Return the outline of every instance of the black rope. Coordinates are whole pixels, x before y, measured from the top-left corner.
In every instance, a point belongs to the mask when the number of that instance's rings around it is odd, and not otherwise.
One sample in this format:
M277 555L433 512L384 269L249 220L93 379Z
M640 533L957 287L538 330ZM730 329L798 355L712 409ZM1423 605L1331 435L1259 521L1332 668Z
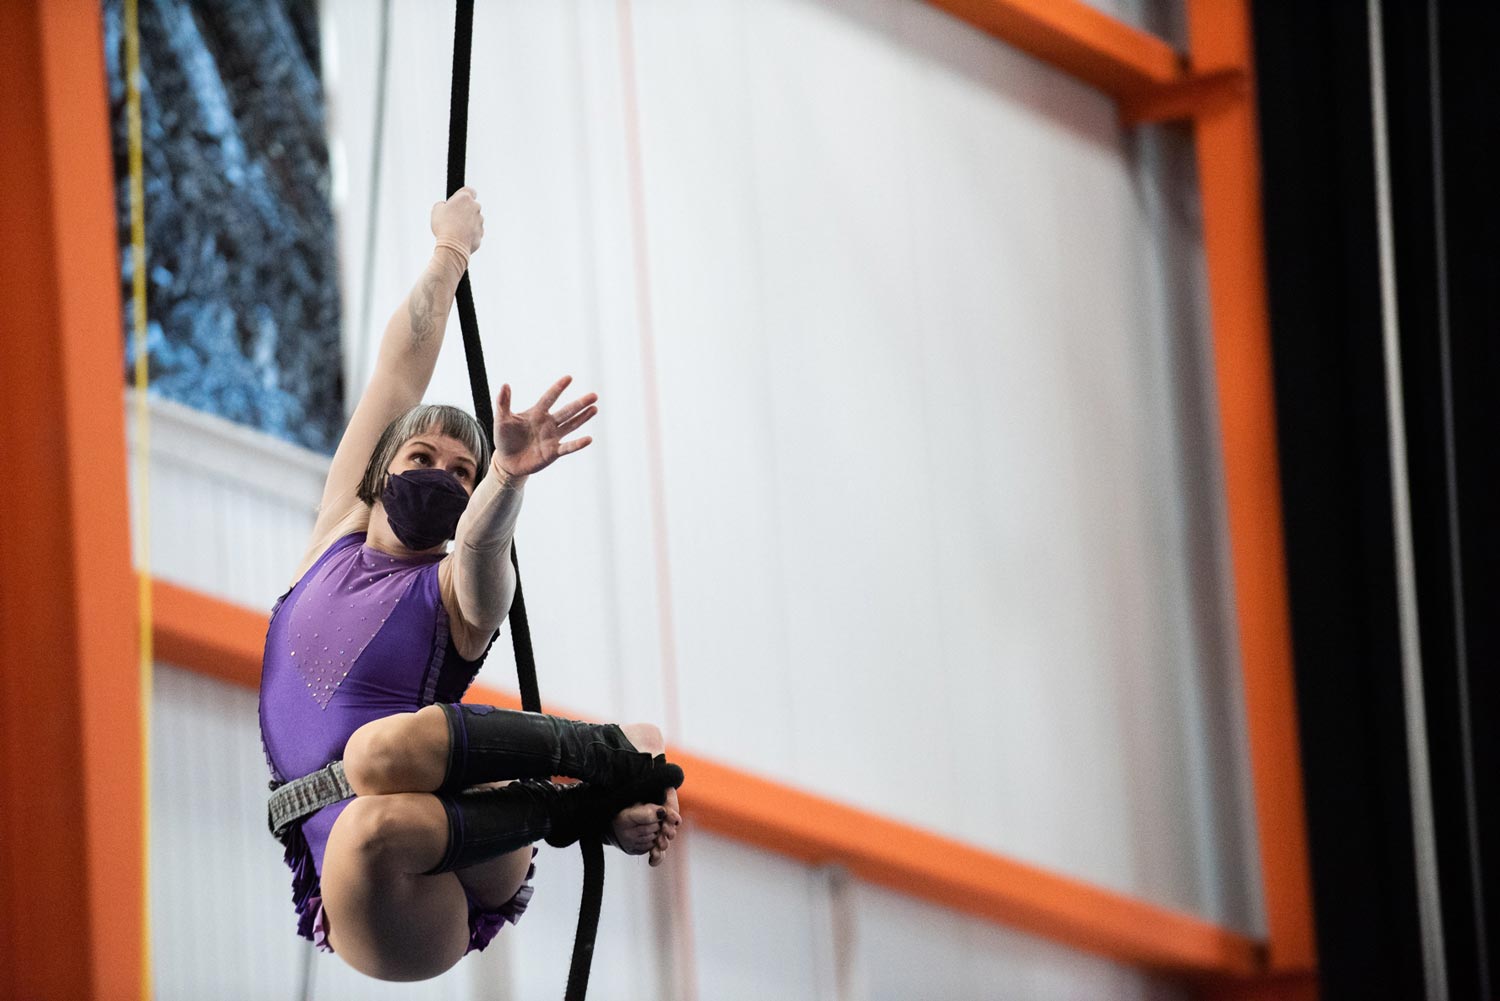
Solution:
M579 841L584 865L582 899L565 997L569 1001L585 998L587 990L599 921L605 872L603 849L599 838L585 837Z
M446 189L449 197L464 185L467 145L467 129L473 19L473 0L457 0L450 106ZM467 270L458 283L456 298L475 415L492 447L494 416L470 279ZM540 694L521 584L517 547L512 543L511 558L517 581L516 594L508 615L523 710L541 712Z
M513 566L515 570L516 587L509 615L520 697L523 709L534 712L541 712L541 702L528 622L515 547L513 542L511 551Z
M474 5L471 0L458 0L456 8L454 49L450 101L449 141L447 160L447 197L451 195L464 185L467 145L467 128Z
M451 93L447 169L447 196L464 186L467 145L467 126L473 26L473 0L457 0ZM565 1001L581 1001L585 999L602 903L604 864L602 846L598 838L585 837L579 842L584 864L583 891ZM476 417L493 445L493 411L469 276L467 271L460 280L456 297ZM523 710L541 712L541 703L520 575L519 562L514 542L510 552L516 577L516 590L508 616Z
M464 185L467 147L467 129L473 20L473 0L459 0L457 5L450 102L446 197L450 197ZM468 271L460 279L456 295L468 371L475 408L475 415L493 447L492 427L494 419L486 370L478 334L478 323Z

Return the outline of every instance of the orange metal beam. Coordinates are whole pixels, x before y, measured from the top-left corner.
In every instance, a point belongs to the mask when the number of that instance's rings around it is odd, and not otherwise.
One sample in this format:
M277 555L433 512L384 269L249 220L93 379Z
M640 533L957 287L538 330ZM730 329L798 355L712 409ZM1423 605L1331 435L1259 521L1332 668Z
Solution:
M270 612L259 612L206 595L191 589L157 579L153 583L153 618L154 650L158 659L239 686L258 690L264 641Z
M1194 120L1200 180L1235 593L1269 945L1270 970L1291 973L1313 970L1316 962L1288 606L1262 230L1258 141L1252 87L1242 97ZM1193 67L1196 74L1233 73L1254 79L1247 0L1190 0L1188 9Z
M1249 938L1199 919L1007 858L674 748L672 753L690 775L681 797L694 822L702 828L810 864L837 863L868 882L1133 965L1160 971L1211 977L1245 976L1260 969L1261 947ZM244 687L257 688L267 617L179 586L157 581L154 586L156 648L162 660ZM517 696L476 684L469 699L519 709Z
M1319 987L1316 973L1310 972L1268 975L1245 980L1211 984L1202 987L1193 994L1195 1001L1318 1001Z
M1184 74L1184 60L1170 45L1155 36L1128 25L1079 0L927 0L931 4L967 22L1013 46L1112 96L1121 97L1180 81Z
M1179 83L1166 85L1123 98L1119 102L1120 119L1127 127L1183 120L1210 114L1248 98L1251 82L1243 72L1235 69L1189 76Z
M3 696L0 700L0 878L6 911L0 996L136 998L144 984L140 703L128 520L123 420L118 396L123 366L121 305L101 15L97 0L10 0L0 4L0 36L6 39L6 59L0 62L0 128L5 148L0 157L0 287L7 325L0 341L0 413L7 435L6 545L0 548L0 653Z

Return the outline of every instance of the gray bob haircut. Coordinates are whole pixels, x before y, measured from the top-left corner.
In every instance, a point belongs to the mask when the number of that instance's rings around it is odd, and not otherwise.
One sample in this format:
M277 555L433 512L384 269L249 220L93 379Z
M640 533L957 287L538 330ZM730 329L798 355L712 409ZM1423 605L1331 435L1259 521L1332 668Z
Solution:
M388 469L400 448L412 438L425 433L435 432L462 442L476 459L475 486L483 479L490 463L491 449L488 439L477 419L460 409L449 405L426 404L414 407L390 423L382 433L373 450L357 493L360 500L371 506L379 499L384 489Z

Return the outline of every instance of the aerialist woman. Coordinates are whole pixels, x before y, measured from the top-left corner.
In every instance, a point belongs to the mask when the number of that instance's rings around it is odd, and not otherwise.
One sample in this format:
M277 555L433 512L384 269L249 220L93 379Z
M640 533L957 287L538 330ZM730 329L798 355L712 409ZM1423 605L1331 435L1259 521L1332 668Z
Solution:
M513 413L509 385L497 397L493 455L478 421L454 407L419 405L432 374L457 285L483 235L483 218L472 190L465 188L431 210L435 253L385 330L375 368L332 460L310 545L293 584L273 610L264 653L260 706L261 734L273 777L272 826L286 846L301 934L369 976L403 982L437 976L520 917L532 892L534 841L564 845L589 832L659 865L680 824L675 791L683 773L665 761L662 734L651 724L596 725L484 706L460 705L517 588L509 552L526 478L591 443L587 436L564 441L598 413L594 393L552 410L571 380L564 376L531 409ZM554 785L553 775L581 781Z

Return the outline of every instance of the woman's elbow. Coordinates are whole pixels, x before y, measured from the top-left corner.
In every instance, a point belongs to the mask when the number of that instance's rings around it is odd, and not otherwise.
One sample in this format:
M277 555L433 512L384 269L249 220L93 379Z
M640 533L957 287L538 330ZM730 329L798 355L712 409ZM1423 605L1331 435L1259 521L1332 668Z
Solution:
M510 574L493 589L481 589L478 593L466 594L461 590L459 596L459 607L463 620L477 631L487 634L492 633L508 615L517 589L514 575Z

